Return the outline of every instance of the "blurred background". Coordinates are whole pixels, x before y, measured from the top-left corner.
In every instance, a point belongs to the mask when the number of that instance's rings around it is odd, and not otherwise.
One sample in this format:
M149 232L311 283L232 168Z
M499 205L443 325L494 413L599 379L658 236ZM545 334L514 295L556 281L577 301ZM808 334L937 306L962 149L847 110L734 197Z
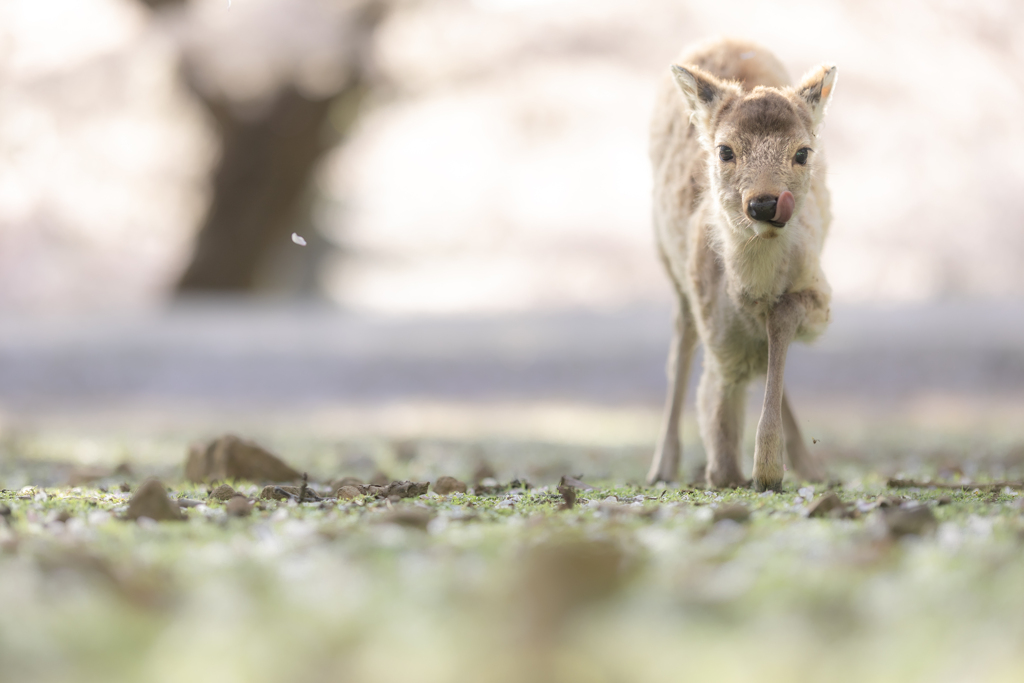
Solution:
M685 45L720 33L756 39L780 56L794 79L823 60L839 65L840 81L824 130L835 218L823 260L835 293L835 324L818 345L793 351L788 385L809 428L857 436L894 423L1015 438L1024 396L1024 221L1017 205L1024 180L1024 42L1024 6L1012 0L700 2L562 0L7 0L0 5L0 418L6 432L73 426L120 430L250 428L417 435L499 433L533 437L654 444L670 327L671 292L654 253L646 134L657 81Z

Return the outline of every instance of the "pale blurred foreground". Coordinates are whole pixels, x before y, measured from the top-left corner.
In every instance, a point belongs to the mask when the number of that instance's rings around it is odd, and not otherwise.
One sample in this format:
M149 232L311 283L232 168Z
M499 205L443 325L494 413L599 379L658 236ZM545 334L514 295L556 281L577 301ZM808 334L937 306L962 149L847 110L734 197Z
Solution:
M224 504L207 498L207 487L182 483L177 477L166 481L173 496L193 499L186 521L120 520L140 478L121 469L89 485L24 487L0 492L0 681L199 682L259 683L286 680L581 683L667 680L855 682L1016 681L1024 661L1019 645L1024 634L1024 568L1021 482L993 487L951 474L956 489L892 488L868 472L834 485L849 514L808 519L813 502L829 492L824 485L779 493L644 488L616 481L578 490L575 508L561 509L563 496L551 486L513 485L495 495L433 494L402 500L361 498L307 503L263 501L247 517L230 516ZM457 473L476 458L459 459L459 448L408 442L391 470L397 477L430 469ZM489 453L502 484L514 470L535 481L529 461L537 461L544 448L522 446ZM565 468L599 465L606 456L579 447L559 452ZM887 514L904 510L925 513L928 524L896 533ZM334 457L322 471L337 476L359 470L351 457ZM236 490L255 498L261 487L235 481Z

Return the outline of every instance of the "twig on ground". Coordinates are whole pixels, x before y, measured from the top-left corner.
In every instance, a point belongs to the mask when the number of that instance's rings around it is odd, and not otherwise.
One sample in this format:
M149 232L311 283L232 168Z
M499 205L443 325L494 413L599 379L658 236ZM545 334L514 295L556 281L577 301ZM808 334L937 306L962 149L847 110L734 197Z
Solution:
M565 484L560 484L557 488L563 499L563 503L559 506L558 510L567 510L571 509L575 506L577 498L576 490L573 486Z

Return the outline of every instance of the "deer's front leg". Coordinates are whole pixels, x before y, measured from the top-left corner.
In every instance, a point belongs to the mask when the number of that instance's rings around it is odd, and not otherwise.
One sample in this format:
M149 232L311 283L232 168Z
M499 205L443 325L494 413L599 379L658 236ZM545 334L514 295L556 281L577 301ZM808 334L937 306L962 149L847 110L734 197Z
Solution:
M757 430L753 474L753 484L757 491L779 490L784 476L783 455L784 444L782 407L783 403L783 385L785 364L788 348L805 314L805 307L798 295L788 294L782 297L768 315L767 325L768 347L768 366L764 402Z

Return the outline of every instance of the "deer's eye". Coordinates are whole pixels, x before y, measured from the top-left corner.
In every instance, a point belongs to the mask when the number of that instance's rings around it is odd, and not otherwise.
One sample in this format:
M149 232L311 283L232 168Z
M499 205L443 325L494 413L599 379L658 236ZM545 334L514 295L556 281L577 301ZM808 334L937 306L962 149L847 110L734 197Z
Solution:
M810 148L800 148L796 153L794 157L794 163L801 165L805 165L807 161L809 152L812 151Z
M726 162L734 160L734 154L733 150L729 147L721 144L718 148L718 153L721 160Z

